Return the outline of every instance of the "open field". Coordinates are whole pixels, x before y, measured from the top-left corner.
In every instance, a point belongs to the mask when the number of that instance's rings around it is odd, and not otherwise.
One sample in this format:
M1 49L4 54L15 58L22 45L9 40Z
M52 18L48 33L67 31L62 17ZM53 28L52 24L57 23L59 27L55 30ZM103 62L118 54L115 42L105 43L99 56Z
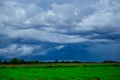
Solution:
M116 63L118 64L103 64L87 63L46 63L44 64L29 64L13 65L0 65L0 80L120 80L120 64Z

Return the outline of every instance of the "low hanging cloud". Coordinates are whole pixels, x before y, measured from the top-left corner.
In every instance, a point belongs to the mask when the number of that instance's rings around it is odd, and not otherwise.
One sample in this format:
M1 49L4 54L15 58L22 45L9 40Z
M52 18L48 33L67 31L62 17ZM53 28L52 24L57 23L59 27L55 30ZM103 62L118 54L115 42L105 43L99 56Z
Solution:
M5 48L0 49L0 53L1 57L2 55L8 57L6 58L17 57L28 55L30 55L32 53L34 48L26 45L22 45L12 44L11 45Z

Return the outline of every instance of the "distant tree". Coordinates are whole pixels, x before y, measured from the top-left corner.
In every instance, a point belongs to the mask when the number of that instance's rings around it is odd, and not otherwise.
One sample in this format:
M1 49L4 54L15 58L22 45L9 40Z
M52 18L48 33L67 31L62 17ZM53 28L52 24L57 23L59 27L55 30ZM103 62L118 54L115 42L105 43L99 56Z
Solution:
M12 58L10 61L10 63L15 64L19 64L20 62L21 61L16 58Z
M116 61L106 60L101 63L116 63Z
M0 60L0 65L2 62L0 58Z
M65 61L65 63L73 63L70 61Z
M60 63L65 63L65 61L60 61Z
M22 59L18 61L20 65L21 64L25 64L27 62L23 59Z
M60 61L56 60L55 59L54 63L58 63Z
M32 64L36 64L40 62L37 60L30 60L32 61L28 61L28 63Z
M8 64L9 62L6 60L5 59L2 63L4 64Z
M80 61L72 61L72 63L80 63Z
M34 63L39 63L39 61L37 60L35 60Z

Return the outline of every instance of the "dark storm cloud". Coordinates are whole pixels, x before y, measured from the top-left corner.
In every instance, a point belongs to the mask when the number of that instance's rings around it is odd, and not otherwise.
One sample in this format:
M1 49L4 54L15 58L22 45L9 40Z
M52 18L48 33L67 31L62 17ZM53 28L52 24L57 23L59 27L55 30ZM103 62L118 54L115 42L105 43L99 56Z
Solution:
M82 48L87 48L85 47L78 46L77 45L78 49L75 48L77 43L79 45L84 43L87 46L92 50L90 47L94 47L95 46L97 47L96 44L101 44L102 42L103 47L107 50L106 45L116 47L114 46L120 45L119 43L120 39L120 5L119 7L120 1L118 0L91 0L93 1L87 0L75 0L77 1L71 0L0 0L0 56L9 57L18 56L22 56L37 55L44 55L42 54L49 55L52 51L53 55L58 55L56 54L54 53L58 51L59 55L59 56L63 54L60 53L70 53L71 57L73 54L75 57L79 55L77 54L74 55L72 52L77 51L74 53L78 53L82 55L89 53L87 54L89 57L90 50L88 49L83 50ZM59 51L59 50L54 50L57 49L64 49L66 45L66 44L70 44L74 47L73 51L67 49ZM116 49L112 49L116 54L114 55L116 55L120 52L115 52ZM49 44L51 44L51 46L47 47ZM66 46L70 49L72 47ZM111 44L115 44L118 43L117 45L113 45ZM9 54L7 53L10 52ZM91 52L94 53L96 52ZM105 52L100 52L103 53ZM26 54L29 53L31 54Z

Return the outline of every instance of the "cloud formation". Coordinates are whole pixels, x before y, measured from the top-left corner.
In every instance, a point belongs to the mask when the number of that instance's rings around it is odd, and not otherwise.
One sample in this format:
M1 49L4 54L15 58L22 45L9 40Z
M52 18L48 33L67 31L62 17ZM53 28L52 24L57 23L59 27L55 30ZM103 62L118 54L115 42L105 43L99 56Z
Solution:
M1 23L1 34L7 33L3 32L2 32L3 30L7 32L11 31L10 30L14 33L10 33L14 35L15 35L14 31L15 32L23 31L23 34L25 30L28 31L32 29L36 29L41 31L42 30L47 33L48 32L52 33L60 35L65 35L69 37L70 36L65 34L70 34L75 33L81 36L78 37L81 38L86 38L86 37L81 35L80 32L92 31L96 31L96 29L100 29L105 31L105 29L113 29L115 28L120 29L120 22L119 24L120 18L119 3L120 1L116 0L115 1L107 0L102 0L98 1L96 5L91 4L87 5L90 7L85 7L85 9L80 8L83 6L77 6L75 2L69 3L64 3L60 4L56 3L50 3L48 6L50 7L47 9L45 9L40 6L36 3L35 2L39 2L37 1L33 2L35 3L23 3L22 0L20 4L19 0L11 1L5 0L7 1L2 1L1 6L1 11L0 15L1 19L0 23ZM69 42L75 43L74 42L79 39L76 37L76 40L73 41L71 38ZM89 12L91 11L87 9L89 8L94 11L93 12ZM81 39L80 39L77 42L81 42ZM53 42L57 42L54 40L53 40ZM56 35L51 35L51 36L55 36ZM81 2L80 0L80 2L78 1L80 4ZM84 13L88 12L87 13L87 14ZM48 33L49 35L50 37L50 34ZM66 40L65 44L67 42ZM24 30L19 30L22 29ZM109 32L111 33L110 30ZM27 35L29 36L28 33ZM74 35L69 35L72 36ZM40 37L39 35L38 37ZM52 38L54 39L56 38ZM41 4L41 1L40 2ZM34 35L34 32L33 33ZM22 33L21 34L22 36ZM85 40L86 42L86 39Z
M28 0L30 1L24 0L0 0L0 38L1 42L0 47L1 56L6 53L10 52L11 53L10 51L21 53L22 54L15 54L17 56L21 56L26 54L36 52L39 56L39 54L43 55L48 53L48 51L54 50L54 48L58 49L64 49L63 44L90 43L94 44L99 43L97 44L101 43L114 44L119 43L120 39L120 22L119 24L120 18L120 1L118 0L91 0L93 1L85 0L75 0L77 1L69 0L70 1L62 0L58 1L54 0ZM42 45L41 43L45 44L46 46L49 44L47 43L57 44L57 45L52 46L48 47L42 46L43 48L34 46L38 46ZM38 53L38 49L39 49L40 48L40 49L42 53ZM62 46L58 45L58 44L62 44Z
M0 49L0 55L6 56L8 58L14 57L17 56L15 57L24 56L32 53L33 49L34 48L26 45L22 45L12 44L11 45L5 48Z

